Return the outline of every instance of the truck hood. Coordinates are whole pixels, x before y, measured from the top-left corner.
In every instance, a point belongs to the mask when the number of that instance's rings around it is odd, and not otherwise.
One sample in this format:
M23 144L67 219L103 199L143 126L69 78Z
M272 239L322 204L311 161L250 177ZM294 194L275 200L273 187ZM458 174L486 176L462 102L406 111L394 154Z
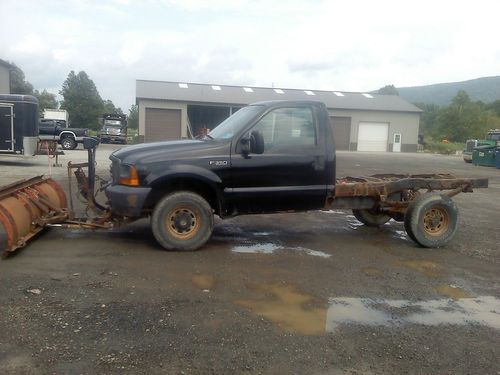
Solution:
M140 144L126 147L116 151L111 154L110 159L118 158L123 163L137 166L171 160L177 160L185 158L194 157L209 154L211 150L220 147L221 143L217 141L206 139L208 140L188 140L168 141Z

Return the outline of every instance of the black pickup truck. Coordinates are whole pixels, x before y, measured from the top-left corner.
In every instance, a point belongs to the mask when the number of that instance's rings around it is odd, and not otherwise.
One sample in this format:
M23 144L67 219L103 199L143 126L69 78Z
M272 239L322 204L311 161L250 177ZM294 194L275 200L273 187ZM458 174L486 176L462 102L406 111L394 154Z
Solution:
M39 138L42 140L57 140L65 150L72 150L76 148L79 143L83 143L83 138L88 136L88 129L82 128L76 128L66 127L66 123L64 120L40 119L39 128Z
M422 246L439 247L447 243L456 232L459 212L450 197L461 192L471 192L473 187L487 187L488 179L460 179L450 175L389 175L336 179L335 171L336 161L334 139L327 109L323 103L312 101L273 101L253 104L241 109L219 125L202 140L184 140L143 144L127 147L114 152L110 157L112 181L106 189L110 215L126 220L150 216L153 234L159 243L166 249L193 250L202 246L212 234L214 213L222 218L238 215L312 210L337 208L352 209L356 217L366 225L379 226L392 219L404 222L408 235ZM446 194L429 193L434 190L450 190Z

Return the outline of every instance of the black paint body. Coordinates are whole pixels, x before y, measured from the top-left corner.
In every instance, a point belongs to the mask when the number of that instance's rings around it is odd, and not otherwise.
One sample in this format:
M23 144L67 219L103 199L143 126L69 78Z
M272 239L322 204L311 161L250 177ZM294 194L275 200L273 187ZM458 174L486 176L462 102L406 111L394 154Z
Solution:
M166 193L181 190L191 190L199 193L207 199L218 215L222 217L253 213L269 213L283 211L298 211L322 208L335 183L335 152L334 141L327 109L323 103L314 101L275 101L252 104L260 109L245 123L238 126L238 131L230 139L221 139L185 140L144 144L126 147L111 154L113 183L106 190L113 212L118 215L133 217L146 215ZM247 136L257 122L270 112L281 108L308 108L312 111L316 137L315 145L301 150L291 147L277 154L256 154L243 152L241 139ZM141 187L124 186L118 183L121 170L128 165L137 168Z

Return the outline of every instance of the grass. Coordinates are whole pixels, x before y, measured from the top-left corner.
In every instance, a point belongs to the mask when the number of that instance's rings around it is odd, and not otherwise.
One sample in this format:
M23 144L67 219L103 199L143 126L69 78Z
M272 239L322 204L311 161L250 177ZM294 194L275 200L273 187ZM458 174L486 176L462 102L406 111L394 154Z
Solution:
M465 143L455 143L451 142L447 143L443 142L438 142L431 140L426 143L424 150L427 152L443 154L447 155L454 154L458 151L462 152L465 147Z

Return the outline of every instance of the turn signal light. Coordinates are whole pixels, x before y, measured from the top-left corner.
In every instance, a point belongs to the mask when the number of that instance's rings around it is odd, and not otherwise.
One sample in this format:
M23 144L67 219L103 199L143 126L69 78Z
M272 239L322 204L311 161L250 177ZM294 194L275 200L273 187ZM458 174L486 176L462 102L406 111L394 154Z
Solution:
M127 166L128 172L125 176L121 175L119 180L119 184L123 185L132 186L139 186L139 179L137 171L135 167L133 166Z

